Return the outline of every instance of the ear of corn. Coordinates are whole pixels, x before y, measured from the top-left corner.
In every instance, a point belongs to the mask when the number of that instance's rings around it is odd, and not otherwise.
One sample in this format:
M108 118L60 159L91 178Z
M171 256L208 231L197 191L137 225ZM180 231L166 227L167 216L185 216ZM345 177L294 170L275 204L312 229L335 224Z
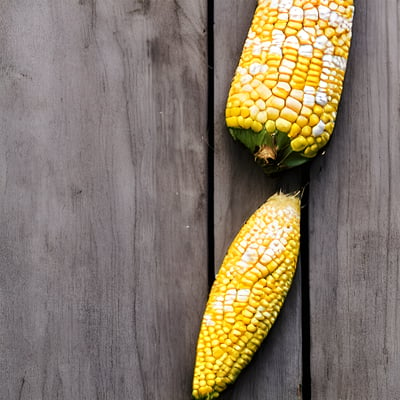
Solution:
M300 232L300 201L298 197L281 194L275 194L255 212L241 229L228 250L211 290L201 325L197 348L192 395L194 399L210 400L216 398L227 386L235 381L239 373L249 362L261 343L267 335L279 312L289 289L295 272L299 248Z
M302 164L313 157L327 144L333 130L342 89L351 40L351 32L354 9L353 0L259 0L258 4L229 93L226 109L226 122L232 136L247 146L268 174Z

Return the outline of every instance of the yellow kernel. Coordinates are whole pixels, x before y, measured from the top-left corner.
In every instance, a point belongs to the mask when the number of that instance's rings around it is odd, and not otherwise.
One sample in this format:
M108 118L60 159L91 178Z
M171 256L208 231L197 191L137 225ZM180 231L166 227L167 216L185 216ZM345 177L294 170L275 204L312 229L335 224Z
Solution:
M288 26L287 26L285 30L285 35L288 36L296 35L298 30L292 28Z
M229 127L238 127L237 118L238 117L228 117L230 118L226 118L226 125Z
M255 79L251 82L251 86L254 88L257 88L261 83L259 80Z
M290 131L288 135L288 136L292 138L296 136L301 132L301 128L297 123L293 123Z
M247 331L253 333L257 331L257 327L252 324L249 324L247 327Z
M311 136L310 136L306 138L308 145L311 145L315 143L315 138Z
M323 121L326 124L332 120L332 118L330 114L324 113L323 113L320 118L322 122Z
M334 128L334 124L333 122L329 122L325 127L325 131L329 134L332 134Z
M316 125L317 125L320 120L320 119L317 114L312 114L309 119L309 125L312 127Z
M279 82L276 86L276 87L272 89L272 93L281 98L286 99L288 96L291 90L291 88L289 84L285 82Z
M324 111L323 107L317 104L315 104L313 110L314 114L318 115L319 117L323 112Z
M266 85L262 84L256 88L256 91L259 95L260 98L264 100L268 99L271 95L272 93L271 91Z
M307 142L305 138L301 136L299 136L291 141L291 146L293 150L299 152L305 149L307 145Z
M235 107L231 108L231 115L234 116L238 116L242 113L241 112L239 107Z
M285 101L281 98L275 96L271 96L266 102L266 106L269 107L267 108L272 107L280 110L284 108L285 104Z
M270 120L269 119L266 123L265 127L267 132L270 133L274 133L276 130L276 125L274 121Z
M280 82L285 82L290 83L291 77L291 75L282 73L281 75L280 73Z
M290 108L292 110L297 114L301 111L302 106L301 102L290 96L286 100L286 106Z
M267 110L267 116L268 120L276 121L279 116L280 112L280 110L273 107L268 107Z
M279 56L275 56L277 57L269 57L267 61L267 64L269 68L277 68L279 67L281 62L281 57Z
M240 111L241 113L240 115L245 118L249 116L250 114L250 112L248 108L246 107L241 107Z
M291 84L290 82L292 89L299 90L303 90L305 85L305 82L304 81L300 82L293 81L293 78L291 82Z
M267 87L271 89L275 87L276 83L276 80L270 79L266 79L264 82L264 83Z
M310 117L312 113L312 109L306 106L303 106L301 111L301 115L302 115L308 118Z
M259 95L256 90L252 90L251 94L250 95L251 99L255 100L254 101L258 99L259 97Z
M289 132L291 127L291 123L285 119L281 118L278 118L276 121L276 126L277 130L282 132L287 133Z
M241 101L239 100L232 100L232 107L239 107L241 103Z
M252 106L254 103L254 101L250 99L246 100L243 104L244 107L248 107L248 108Z
M256 132L260 132L261 131L263 127L262 124L261 124L257 121L253 121L252 124L251 129Z
M281 112L280 115L280 117L290 122L295 122L298 116L298 114L290 108L286 107L284 107Z
M299 116L296 121L299 126L302 127L306 126L308 123L308 118L302 115L299 115Z
M231 96L231 100L234 101L239 101L239 104L244 102L245 101L249 98L249 95L250 94L241 92L242 93L237 93Z
M332 104L328 103L324 108L324 111L327 113L331 113L336 111L336 109Z
M301 131L302 136L310 136L312 132L312 128L308 125L306 126L304 126Z
M253 121L251 118L246 118L243 123L243 128L246 129L250 129L252 125Z
M308 147L304 150L304 154L306 157L310 157L310 158L315 156L317 151L314 151L312 148L313 146L309 147Z

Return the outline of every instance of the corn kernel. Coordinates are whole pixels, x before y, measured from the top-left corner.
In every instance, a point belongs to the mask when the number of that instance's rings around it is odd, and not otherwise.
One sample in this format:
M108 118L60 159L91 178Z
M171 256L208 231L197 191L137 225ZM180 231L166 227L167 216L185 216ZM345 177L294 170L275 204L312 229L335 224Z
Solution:
M293 150L299 152L305 149L307 145L307 142L305 138L301 136L299 136L291 141L291 146Z
M265 127L267 132L270 133L274 133L276 130L276 125L274 121L270 120L269 119L266 123Z
M286 107L281 111L280 116L280 117L290 122L291 123L295 122L297 120L298 114L294 111L291 109L287 107Z
M268 107L267 110L267 116L268 120L275 121L278 119L280 112L280 110L272 107Z
M276 121L276 126L277 130L282 132L287 133L289 132L291 127L291 123L285 119L284 119L280 117Z

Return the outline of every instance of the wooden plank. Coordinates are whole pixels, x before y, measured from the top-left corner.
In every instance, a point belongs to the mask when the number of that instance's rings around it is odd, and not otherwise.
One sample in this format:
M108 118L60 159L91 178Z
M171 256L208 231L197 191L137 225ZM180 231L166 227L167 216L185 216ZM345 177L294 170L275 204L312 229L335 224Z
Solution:
M368 399L400 399L399 367L400 363L400 280L399 276L400 242L400 216L398 210L400 161L398 154L400 143L398 128L400 124L399 107L399 3L394 0L384 2L357 1L352 48L344 94L338 116L338 122L334 137L325 157L314 166L310 189L310 262L312 398L357 400Z
M5 0L0 3L1 88L0 205L0 398L25 400L186 399L190 397L195 345L207 290L207 180L206 105L207 101L206 2L197 0L129 1L106 2L93 0L13 1Z
M268 178L256 165L249 154L238 143L234 143L225 126L224 116L226 97L256 5L256 1L246 2L235 0L214 0L214 52L215 56L214 77L215 84L214 113L215 140L214 155L214 189L215 207L214 211L215 227L215 264L218 268L229 245L246 219L273 193L278 189L295 190L299 188L299 172L276 179ZM240 376L234 386L223 395L220 399L251 400L280 399L285 400L297 398L302 382L301 286L301 272L299 268L292 287L279 318L262 347L256 355L251 364Z

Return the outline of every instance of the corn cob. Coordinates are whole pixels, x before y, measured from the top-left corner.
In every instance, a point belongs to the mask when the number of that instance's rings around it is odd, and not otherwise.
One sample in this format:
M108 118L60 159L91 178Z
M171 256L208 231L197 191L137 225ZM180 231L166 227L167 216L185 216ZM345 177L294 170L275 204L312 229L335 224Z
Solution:
M229 384L233 383L242 369L247 365L265 337L277 317L290 286L296 269L300 235L300 199L296 196L275 194L255 212L241 229L228 250L211 290L202 321L198 341L192 395L194 399L210 400L216 398Z
M352 34L351 30L354 10L353 0L259 0L235 75L229 92L226 109L226 123L232 136L247 146L267 173L272 173L302 164L317 154L327 143L333 131L339 102L341 95Z

